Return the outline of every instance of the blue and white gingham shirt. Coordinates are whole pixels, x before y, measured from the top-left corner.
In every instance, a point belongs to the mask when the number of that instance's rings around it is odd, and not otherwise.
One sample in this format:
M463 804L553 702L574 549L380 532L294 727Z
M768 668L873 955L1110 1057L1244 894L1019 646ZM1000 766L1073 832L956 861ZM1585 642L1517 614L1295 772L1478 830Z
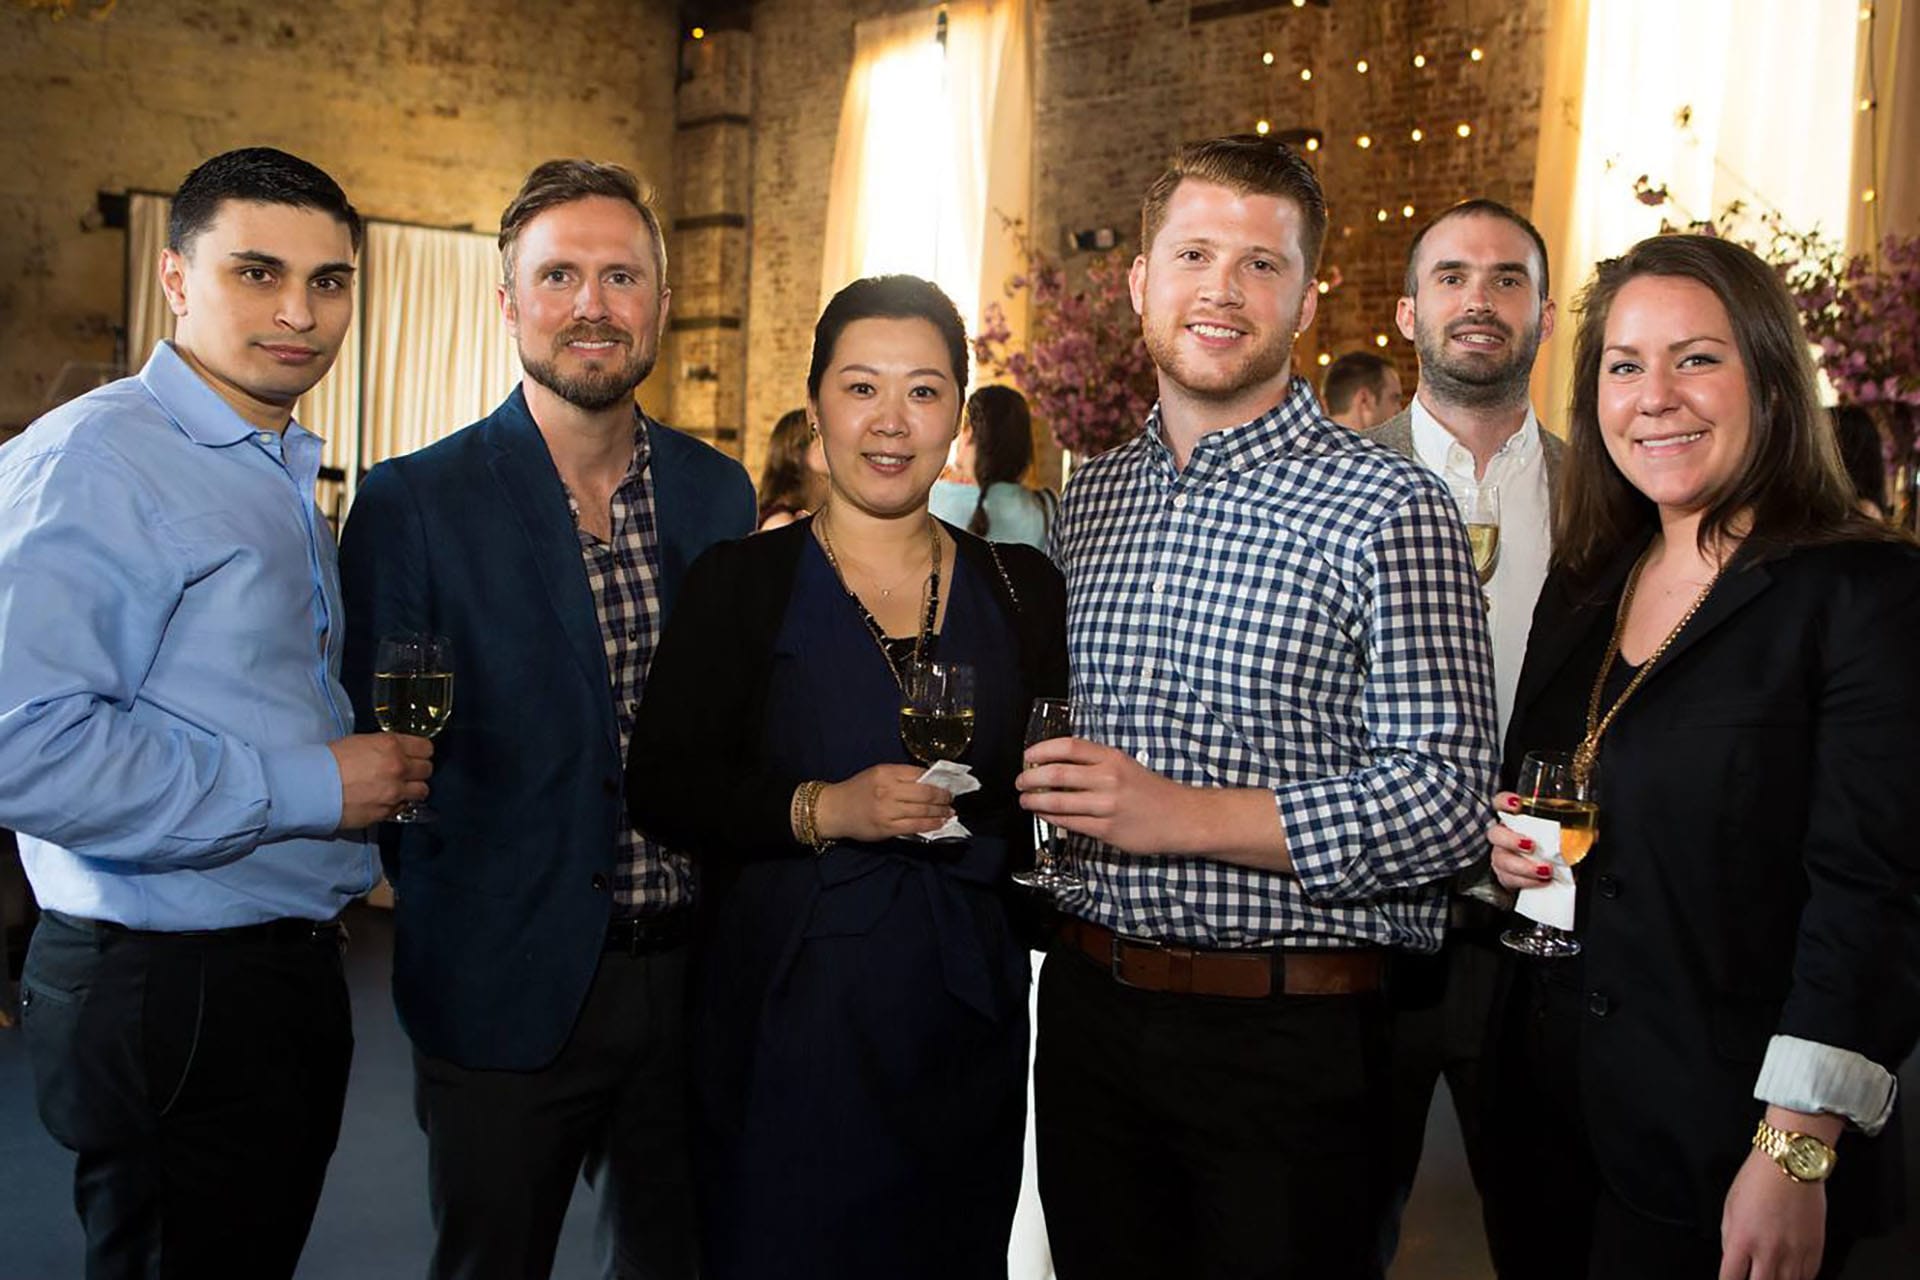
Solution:
M1182 785L1273 790L1295 872L1289 876L1197 857L1129 856L1084 839L1075 842L1087 888L1062 895L1065 910L1131 936L1212 948L1395 946L1424 951L1438 947L1446 916L1446 876L1483 853L1496 760L1494 682L1481 592L1450 495L1424 467L1331 423L1303 379L1279 406L1246 425L1202 437L1182 471L1162 438L1157 407L1140 437L1076 470L1057 519L1052 552L1068 580L1073 699L1089 733Z

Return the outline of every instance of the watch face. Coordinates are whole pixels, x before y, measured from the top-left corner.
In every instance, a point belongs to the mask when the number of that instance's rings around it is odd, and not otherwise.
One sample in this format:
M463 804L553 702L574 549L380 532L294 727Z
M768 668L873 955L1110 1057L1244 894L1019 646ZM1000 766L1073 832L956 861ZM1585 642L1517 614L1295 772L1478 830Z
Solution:
M1782 1162L1787 1172L1804 1181L1819 1181L1824 1179L1832 1169L1834 1152L1816 1139L1802 1136L1788 1143Z

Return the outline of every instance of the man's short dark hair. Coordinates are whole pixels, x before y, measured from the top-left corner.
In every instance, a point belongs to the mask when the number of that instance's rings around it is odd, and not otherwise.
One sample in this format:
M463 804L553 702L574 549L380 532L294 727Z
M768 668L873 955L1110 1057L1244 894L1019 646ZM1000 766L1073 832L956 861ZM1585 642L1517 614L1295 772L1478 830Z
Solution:
M638 212L651 235L660 289L666 287L667 257L661 226L648 192L634 173L623 166L582 159L564 158L545 161L533 169L501 215L498 240L506 286L511 292L518 237L528 224L549 209L591 197L606 197L628 203Z
M168 249L186 254L192 242L216 220L221 203L232 200L309 209L329 214L347 227L355 254L361 249L363 221L335 180L312 163L275 148L251 147L224 152L201 163L185 177L171 203L168 226Z
M1538 284L1539 295L1543 302L1550 296L1548 250L1541 233L1527 218L1503 203L1488 198L1475 198L1460 202L1446 209L1423 225L1416 234L1407 254L1403 286L1404 296L1417 297L1417 261L1421 244L1429 233L1440 224L1458 217L1485 216L1505 220L1525 232L1535 245L1540 265Z
M1323 405L1330 414L1344 413L1351 407L1354 397L1362 390L1371 391L1377 399L1384 394L1386 375L1393 367L1390 361L1372 352L1354 351L1335 358L1327 368L1321 383L1321 397Z
M1305 275L1312 277L1317 271L1327 223L1325 196L1311 164L1278 139L1243 133L1186 144L1174 156L1168 166L1150 186L1143 200L1141 254L1150 254L1154 238L1164 224L1173 195L1186 179L1218 185L1240 194L1268 195L1292 201L1301 212L1301 248Z

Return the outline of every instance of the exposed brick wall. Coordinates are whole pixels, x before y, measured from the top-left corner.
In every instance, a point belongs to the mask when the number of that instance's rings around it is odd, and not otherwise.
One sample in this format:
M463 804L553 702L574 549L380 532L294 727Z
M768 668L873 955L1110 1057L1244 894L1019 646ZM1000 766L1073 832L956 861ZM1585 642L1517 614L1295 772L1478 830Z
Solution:
M369 215L489 230L527 170L546 157L577 154L627 163L661 188L664 214L674 215L672 160L677 23L671 0L578 0L559 21L545 7L507 0L394 5L370 0L324 0L271 12L242 0L137 0L99 23L0 9L0 76L8 109L0 117L0 427L31 419L63 361L109 361L123 310L125 237L98 225L95 192L130 188L170 190L197 161L232 146L278 144L327 168ZM642 396L655 408L666 404L667 380L657 378Z
M1254 15L1194 24L1184 0L1035 0L1035 188L1032 226L1038 243L1055 253L1069 228L1113 227L1135 248L1140 195L1176 144L1188 139L1250 129L1263 116L1277 128L1318 127L1327 139L1316 160L1334 212L1326 256L1345 282L1324 300L1322 318L1302 342L1303 357L1368 344L1383 331L1410 387L1415 371L1413 353L1390 323L1406 246L1423 217L1462 197L1482 193L1526 209L1530 201L1544 52L1545 0L1336 0L1331 9L1284 7ZM817 304L827 182L855 20L916 6L879 0L763 0L754 9L756 91L747 457L756 466L772 421L801 398L808 342ZM1474 127L1468 140L1452 132L1463 119ZM1423 71L1410 66L1416 50L1430 58ZM1365 151L1353 143L1362 130L1375 140ZM1424 143L1408 139L1416 121L1426 130ZM1466 54L1476 42L1486 56L1476 64ZM1364 55L1372 69L1360 76L1353 66ZM1259 58L1269 48L1277 55L1270 69ZM1303 64L1315 72L1311 83L1298 79Z

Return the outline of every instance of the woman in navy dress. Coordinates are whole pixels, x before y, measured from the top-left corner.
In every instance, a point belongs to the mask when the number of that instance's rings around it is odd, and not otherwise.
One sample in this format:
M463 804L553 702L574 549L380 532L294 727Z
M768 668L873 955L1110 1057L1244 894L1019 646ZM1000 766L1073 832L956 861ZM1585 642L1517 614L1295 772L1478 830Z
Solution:
M1065 692L1064 603L1060 577L1037 551L989 544L934 520L925 508L965 401L966 336L951 303L932 285L909 276L858 280L834 298L817 323L808 408L827 450L831 496L817 516L713 550L692 569L651 669L628 766L635 823L699 861L704 924L693 1014L694 1146L708 1277L1002 1277L1021 1170L1027 1054L1027 942L1007 875L1030 858L1031 830L1012 789L1030 700ZM923 784L899 737L902 674L915 658L971 664L976 676L974 737L962 756L983 786L958 800ZM962 843L917 841L955 813L972 834Z

